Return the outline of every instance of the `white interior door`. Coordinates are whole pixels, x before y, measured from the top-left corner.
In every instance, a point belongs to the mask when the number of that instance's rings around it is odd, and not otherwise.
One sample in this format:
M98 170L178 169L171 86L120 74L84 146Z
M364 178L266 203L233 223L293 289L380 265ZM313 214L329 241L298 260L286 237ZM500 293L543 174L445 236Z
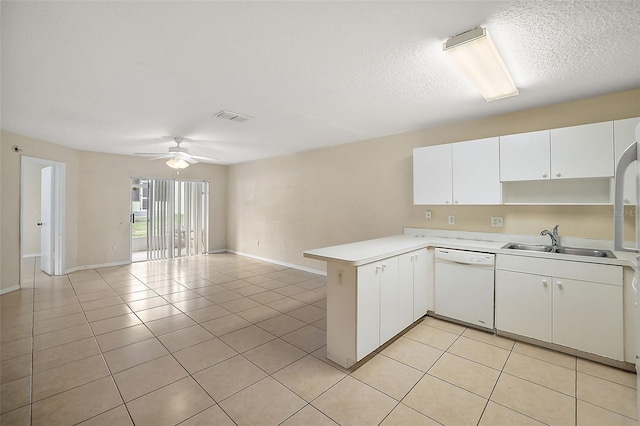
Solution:
M53 230L54 231L53 203L55 171L53 166L49 166L41 169L41 217L40 221L41 247L41 270L50 275L54 274Z

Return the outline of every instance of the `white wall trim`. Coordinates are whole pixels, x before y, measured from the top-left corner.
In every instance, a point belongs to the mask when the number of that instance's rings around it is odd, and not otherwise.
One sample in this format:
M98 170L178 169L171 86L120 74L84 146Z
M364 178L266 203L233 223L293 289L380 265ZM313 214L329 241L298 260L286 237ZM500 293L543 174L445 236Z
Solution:
M32 254L23 254L23 258L29 258L38 257L42 254L38 253L34 253Z
M216 254L228 252L228 250L226 249L219 249L215 250L211 250L206 253L208 254Z
M20 289L20 285L17 285L3 289L0 289L0 295L4 295L3 294L18 290Z
M327 275L326 271L316 270L317 269L308 268L293 264L272 259L241 252L233 250L227 249L226 251L230 253L255 259L295 269L325 276Z
M95 269L107 267L117 266L128 265L132 263L131 261L121 261L117 262L113 262L101 264L87 265L74 267L69 269L64 270L64 274L68 274L76 271L90 269Z

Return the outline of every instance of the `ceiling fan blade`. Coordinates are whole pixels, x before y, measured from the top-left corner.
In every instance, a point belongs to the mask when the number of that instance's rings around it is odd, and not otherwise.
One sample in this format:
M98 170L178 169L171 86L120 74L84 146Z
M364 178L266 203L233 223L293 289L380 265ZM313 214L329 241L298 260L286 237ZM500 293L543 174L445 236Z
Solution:
M153 152L135 152L134 155L162 155L167 153Z
M175 157L172 155L163 155L161 156L148 159L151 161L152 160L156 160L170 158Z
M191 155L191 157L197 159L207 162L215 162L220 161L219 158L211 157L199 156L195 155Z

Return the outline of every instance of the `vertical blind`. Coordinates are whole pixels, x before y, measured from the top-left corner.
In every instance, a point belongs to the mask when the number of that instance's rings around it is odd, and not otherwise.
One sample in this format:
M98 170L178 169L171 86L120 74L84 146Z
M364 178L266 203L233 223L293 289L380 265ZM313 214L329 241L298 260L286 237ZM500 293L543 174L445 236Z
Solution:
M207 253L208 249L208 229L209 191L208 182L164 179L148 179L147 241L147 260L154 260Z

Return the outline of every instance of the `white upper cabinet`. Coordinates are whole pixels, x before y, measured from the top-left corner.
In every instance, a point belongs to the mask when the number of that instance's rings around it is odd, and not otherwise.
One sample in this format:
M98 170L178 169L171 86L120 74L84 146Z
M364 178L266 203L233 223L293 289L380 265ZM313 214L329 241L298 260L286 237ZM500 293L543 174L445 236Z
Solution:
M635 127L640 125L640 117L634 118L614 121L614 134L615 156L615 164L617 165L622 155L628 146L635 142ZM624 178L625 182L624 187L624 203L635 205L636 203L636 169L633 165L632 167L627 168Z
M436 204L452 204L452 159L451 144L446 144L413 149L413 156L414 200L415 205Z
M462 205L479 204L501 204L501 191L499 171L499 139L496 137L465 142L417 148L413 151L414 204L419 205L431 204L438 205L458 204Z
M605 122L555 129L551 129L551 179L606 177L614 177L613 121Z
M499 138L495 137L453 144L452 149L453 179L453 196L454 204L468 205L501 204L501 190L499 166Z
M530 180L549 179L550 175L551 141L551 134L550 130L538 131L504 136L500 137L500 177L501 181L517 181Z

